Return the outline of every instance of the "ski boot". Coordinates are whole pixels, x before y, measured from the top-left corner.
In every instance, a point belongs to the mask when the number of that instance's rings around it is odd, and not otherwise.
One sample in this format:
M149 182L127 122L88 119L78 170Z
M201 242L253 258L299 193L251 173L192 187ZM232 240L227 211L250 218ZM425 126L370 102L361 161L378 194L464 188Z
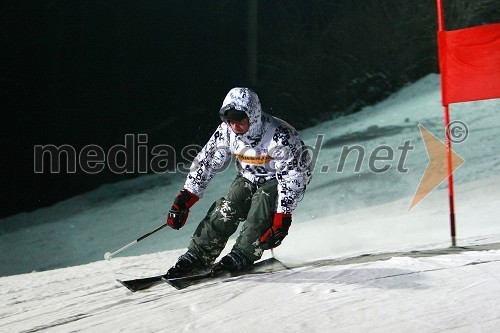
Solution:
M196 271L205 267L205 266L201 261L196 253L188 250L187 252L180 256L177 262L174 266L169 269L165 275L165 278L169 279L182 277L190 274Z
M224 272L230 272L243 271L249 269L252 265L254 263L250 260L239 251L234 249L225 256L217 263L215 265L212 269L212 275L216 276Z

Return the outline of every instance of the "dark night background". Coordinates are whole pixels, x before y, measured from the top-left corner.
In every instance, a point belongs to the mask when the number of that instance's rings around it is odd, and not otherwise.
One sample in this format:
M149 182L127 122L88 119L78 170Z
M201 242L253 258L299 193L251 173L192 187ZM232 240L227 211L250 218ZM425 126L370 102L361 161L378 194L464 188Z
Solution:
M334 117L358 111L361 107L379 101L406 84L438 70L436 58L436 16L434 0L407 1L391 0L355 1L349 0L277 1L237 0L213 1L130 1L124 0L66 1L15 0L0 5L0 40L1 154L1 183L2 199L0 217L45 206L108 183L134 177L138 173L117 175L106 170L93 176L78 170L76 174L34 174L33 149L35 145L72 145L78 151L85 145L98 144L106 151L113 145L124 144L125 134L149 134L148 148L161 143L171 145L178 149L190 143L204 144L219 122L217 112L227 91L234 86L251 86L256 90L266 111L285 119L300 129ZM446 1L447 28L452 29L500 21L500 4L498 0L464 1ZM251 51L248 44L250 22L257 24L257 80L250 75L248 67ZM258 2L258 14L254 22L249 16L249 5Z

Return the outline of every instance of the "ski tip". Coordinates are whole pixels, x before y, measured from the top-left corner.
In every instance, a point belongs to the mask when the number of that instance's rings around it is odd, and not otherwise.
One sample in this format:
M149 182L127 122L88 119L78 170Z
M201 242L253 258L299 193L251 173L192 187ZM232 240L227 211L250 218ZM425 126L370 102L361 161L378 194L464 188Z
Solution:
M139 290L137 289L136 289L132 287L128 284L127 285L126 281L123 281L119 279L115 280L132 292L135 292Z

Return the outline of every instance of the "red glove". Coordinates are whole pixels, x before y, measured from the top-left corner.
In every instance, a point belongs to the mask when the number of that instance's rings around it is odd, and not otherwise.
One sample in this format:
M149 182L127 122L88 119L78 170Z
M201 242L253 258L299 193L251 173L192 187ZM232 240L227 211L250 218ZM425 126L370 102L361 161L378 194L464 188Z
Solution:
M292 219L292 215L283 213L275 213L272 227L267 230L259 239L260 243L260 247L264 250L272 249L280 245L283 240L286 236L291 225Z
M199 199L199 197L185 189L182 189L178 194L175 199L173 204L169 212L168 211L167 223L170 227L177 230L184 226L187 220L189 214L189 210Z

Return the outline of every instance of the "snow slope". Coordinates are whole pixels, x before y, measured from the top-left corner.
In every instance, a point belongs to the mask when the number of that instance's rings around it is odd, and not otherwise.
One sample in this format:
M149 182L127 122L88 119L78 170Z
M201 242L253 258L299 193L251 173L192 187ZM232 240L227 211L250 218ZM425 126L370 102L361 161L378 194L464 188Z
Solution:
M469 138L453 149L467 161L455 172L458 244L463 247L450 251L447 192L442 185L410 212L408 208L428 162L418 123L442 138L442 121L438 76L430 75L403 89L385 101L353 115L331 121L301 132L307 144L314 148L318 134L324 134L313 181L294 216L294 222L289 237L275 252L276 257L289 264L308 263L301 267L265 276L250 276L226 283L211 284L178 291L165 284L144 292L130 293L114 280L163 273L184 250L197 223L213 200L222 195L235 171L231 169L216 177L209 187L206 197L197 204L186 227L178 231L166 229L144 240L111 261L101 260L104 252L113 251L161 224L173 197L182 186L184 175L153 175L111 185L38 211L14 216L0 221L1 274L0 283L0 331L13 332L124 331L128 332L177 331L221 332L269 330L277 331L404 332L495 332L500 323L500 249L500 218L497 213L500 202L500 166L498 129L494 126L500 122L500 102L496 100L463 104L452 107L452 119L459 119L469 126ZM383 174L369 171L367 156L380 145L396 148L409 139L414 147L405 160L406 174L397 170L395 157L389 170ZM348 159L343 172L337 172L343 145L360 145L367 151L360 171L354 170L355 158ZM322 258L325 265L310 264Z
M131 293L112 280L116 277L111 271L126 271L139 266L151 268L164 259L174 259L176 253L161 253L136 257L113 259L112 268L104 261L71 268L0 278L0 299L2 306L0 317L1 331L8 332L119 332L251 332L263 330L277 332L440 332L449 330L455 332L495 332L500 322L500 249L447 254L431 253L427 256L409 257L399 253L389 259L372 261L365 257L363 261L339 260L336 265L308 266L265 276L250 276L226 283L210 283L179 291L167 285L160 285L147 291Z

